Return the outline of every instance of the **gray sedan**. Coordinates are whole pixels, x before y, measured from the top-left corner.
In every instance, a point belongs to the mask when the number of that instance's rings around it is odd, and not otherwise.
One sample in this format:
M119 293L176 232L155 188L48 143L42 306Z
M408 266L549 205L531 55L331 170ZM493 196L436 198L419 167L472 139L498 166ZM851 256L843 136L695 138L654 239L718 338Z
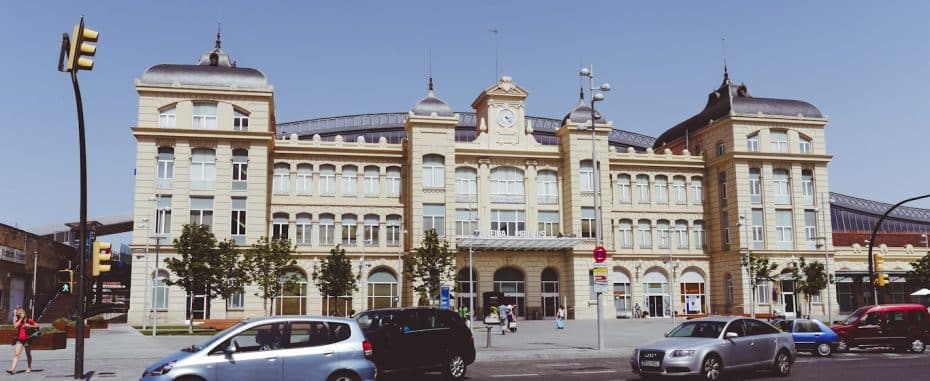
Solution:
M631 360L631 366L634 373L638 373L645 378L652 376L689 376L698 375L707 380L719 380L724 371L756 369L770 369L780 376L787 376L797 353L791 334L782 332L762 321L738 317L710 317L686 321L668 333L665 339L635 348Z

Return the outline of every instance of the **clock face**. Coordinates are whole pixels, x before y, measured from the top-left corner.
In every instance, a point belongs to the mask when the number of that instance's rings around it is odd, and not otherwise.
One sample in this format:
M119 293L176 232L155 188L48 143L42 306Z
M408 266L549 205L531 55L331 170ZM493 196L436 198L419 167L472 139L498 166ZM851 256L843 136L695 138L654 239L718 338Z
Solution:
M514 112L508 108L506 108L499 111L498 116L499 123L501 126L508 127L512 126L515 122L516 116Z

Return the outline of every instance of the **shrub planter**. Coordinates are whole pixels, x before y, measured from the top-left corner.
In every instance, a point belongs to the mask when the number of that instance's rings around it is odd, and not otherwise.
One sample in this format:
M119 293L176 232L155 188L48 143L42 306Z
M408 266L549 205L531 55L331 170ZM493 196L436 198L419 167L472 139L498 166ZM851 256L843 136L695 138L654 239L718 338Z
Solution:
M60 319L53 321L52 326L57 329L61 331L65 331L66 330L68 325L67 321Z
M86 321L86 325L91 329L108 329L108 321L100 319L91 319Z
M31 349L36 350L50 350L65 349L67 345L67 334L63 331L55 331L51 332L47 331L32 341Z
M66 327L67 333L67 338L76 338L77 333L75 325L70 325ZM90 336L90 328L86 325L85 324L83 337L85 338L89 338Z

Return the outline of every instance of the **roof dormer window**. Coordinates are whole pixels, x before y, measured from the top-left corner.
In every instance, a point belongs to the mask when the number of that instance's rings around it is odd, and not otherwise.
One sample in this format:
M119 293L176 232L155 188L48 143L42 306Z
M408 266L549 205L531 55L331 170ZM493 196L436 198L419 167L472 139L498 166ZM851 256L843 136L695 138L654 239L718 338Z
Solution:
M249 123L249 115L239 110L234 110L234 118L233 129L236 131L248 131Z

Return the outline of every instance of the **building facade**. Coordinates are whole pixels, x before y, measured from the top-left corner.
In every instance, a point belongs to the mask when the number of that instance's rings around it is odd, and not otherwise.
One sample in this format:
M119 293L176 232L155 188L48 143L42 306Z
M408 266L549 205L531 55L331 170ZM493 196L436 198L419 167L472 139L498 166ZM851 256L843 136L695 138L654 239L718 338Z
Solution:
M454 287L454 303L483 309L482 294L497 291L526 318L553 317L559 305L566 305L571 318L594 318L595 300L592 252L601 222L601 242L608 249L609 291L602 297L609 317L688 315L761 312L825 315L828 304L838 314L837 294L817 296L811 312L801 300L788 271L800 261L842 260L834 246L827 165L831 159L825 143L826 118L811 103L751 96L746 85L733 83L727 74L697 115L669 129L657 139L616 128L604 115L593 115L583 96L562 120L531 116L524 103L530 92L506 76L480 91L468 112L457 113L434 93L431 78L427 94L406 113L367 114L277 123L274 114L274 90L260 71L233 65L218 42L196 65L155 65L135 81L139 99L139 123L132 130L137 142L134 222L150 228L134 230L131 248L136 254L129 321L135 325L156 316L160 324L202 317L207 300L163 283L173 276L164 266L164 258L174 255L171 242L187 223L209 224L218 239L229 238L246 247L264 236L289 240L294 244L300 288L273 301L275 313L346 314L370 308L422 304L402 272L405 255L419 246L426 230L435 229L456 253L456 272L447 284ZM347 250L359 279L359 291L334 300L323 300L309 276L337 243ZM214 314L227 308L230 319L263 315L263 302L250 287L230 300L210 300ZM751 290L743 262L748 251L778 264L778 279ZM595 188L600 190L600 208L595 210Z

